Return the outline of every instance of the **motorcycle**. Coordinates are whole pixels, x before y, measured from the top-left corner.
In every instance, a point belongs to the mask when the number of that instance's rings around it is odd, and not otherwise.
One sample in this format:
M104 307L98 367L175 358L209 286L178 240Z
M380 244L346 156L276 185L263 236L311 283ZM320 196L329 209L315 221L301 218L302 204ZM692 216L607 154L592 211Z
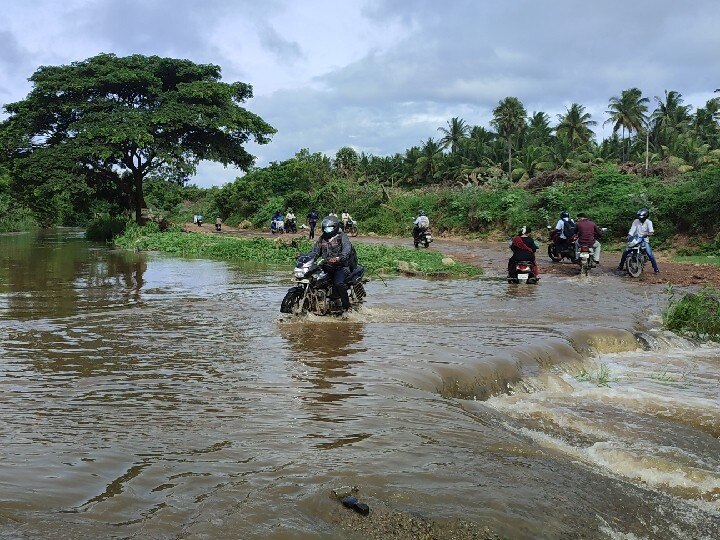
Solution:
M594 258L594 249L592 246L584 245L579 245L579 251L577 255L577 262L580 266L580 274L587 276L590 269L596 267L596 264Z
M216 232L221 232L221 223L216 223L215 226Z
M563 241L563 240L559 238L559 231L548 226L551 241L548 246L548 257L554 262L560 262L563 258L567 258L572 263L577 263L575 247L575 242L577 239L577 235Z
M273 234L284 234L285 230L284 225L284 221L281 219L277 219L275 220L271 220L270 226L272 235Z
M646 238L639 236L629 237L627 245L628 254L625 263L625 268L630 276L636 278L640 276L644 269L644 265L648 262L649 258L645 249Z
M340 298L335 294L332 280L330 276L325 270L327 263L321 259L315 260L309 255L301 255L298 259L293 274L296 284L288 290L282 301L280 309L281 313L298 315L310 313L321 316L335 314L341 314L343 310ZM351 307L357 307L363 302L366 295L364 285L368 280L364 278L365 266L357 266L350 273L345 282L348 292Z
M290 234L291 233L297 233L297 226L296 219L289 219L285 221L285 231Z
M201 227L203 222L202 217L203 216L198 216L196 222L197 226L200 227Z
M518 284L520 283L535 284L539 281L534 271L534 268L531 262L525 261L518 261L515 265L516 277L508 276L508 282Z
M418 248L421 243L426 249L433 240L433 239L429 229L421 229L414 238L414 247Z
M346 234L352 237L357 237L358 233L357 221L353 220L349 220L345 225L344 230Z

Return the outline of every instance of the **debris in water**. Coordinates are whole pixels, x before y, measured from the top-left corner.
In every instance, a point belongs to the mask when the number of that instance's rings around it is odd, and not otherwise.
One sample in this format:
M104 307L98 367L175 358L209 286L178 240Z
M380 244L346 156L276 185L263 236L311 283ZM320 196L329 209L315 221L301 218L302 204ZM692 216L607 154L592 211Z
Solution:
M350 508L354 510L362 515L367 516L369 513L369 506L366 504L359 501L356 497L352 496L348 496L343 498L341 502L345 507Z

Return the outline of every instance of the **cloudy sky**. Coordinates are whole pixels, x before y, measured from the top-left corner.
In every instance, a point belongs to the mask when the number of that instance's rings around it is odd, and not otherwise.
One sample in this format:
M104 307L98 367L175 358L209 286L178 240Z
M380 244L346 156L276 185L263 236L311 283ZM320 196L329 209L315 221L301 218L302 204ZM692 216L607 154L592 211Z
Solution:
M609 98L630 87L638 87L651 99L669 89L680 91L688 103L701 107L720 84L720 0L443 0L37 0L0 0L0 104L21 100L31 89L27 79L41 65L65 64L108 51L121 56L136 53L184 58L222 66L224 80L252 83L255 97L245 105L279 130L270 145L250 147L260 165L289 158L302 147L332 155L343 145L377 155L395 154L435 136L452 116L462 117L468 124L487 126L494 106L505 96L518 96L529 113L542 110L554 117L573 102L582 103L601 125ZM194 182L201 186L220 185L233 179L239 171L203 163Z

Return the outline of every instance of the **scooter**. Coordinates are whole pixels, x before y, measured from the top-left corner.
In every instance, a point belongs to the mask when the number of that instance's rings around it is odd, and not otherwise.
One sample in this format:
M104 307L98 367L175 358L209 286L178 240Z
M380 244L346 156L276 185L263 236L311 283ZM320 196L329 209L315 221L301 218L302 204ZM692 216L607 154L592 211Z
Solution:
M517 284L522 283L533 284L537 284L538 278L534 271L534 268L531 262L527 261L517 261L515 267L516 277L508 276L508 283L513 283Z

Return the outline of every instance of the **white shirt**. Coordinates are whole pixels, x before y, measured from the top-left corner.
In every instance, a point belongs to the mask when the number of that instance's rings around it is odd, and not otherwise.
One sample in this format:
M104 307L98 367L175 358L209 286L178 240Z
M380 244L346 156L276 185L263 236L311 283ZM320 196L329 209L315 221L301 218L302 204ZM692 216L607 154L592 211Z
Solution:
M564 234L564 225L566 221L570 221L569 218L561 218L557 223L555 229L559 231L561 240L562 239L566 239L566 237Z
M285 217L285 220L288 221L292 219L295 219L295 215L291 212L288 212Z
M646 238L654 233L654 230L652 222L650 219L646 219L643 224L639 219L635 219L632 224L628 234L630 236L637 236L646 237Z
M429 218L426 216L418 216L414 222L414 225L416 225L421 228L428 228L430 224Z
M342 213L341 217L342 221L350 221L351 219L351 217L349 213Z

